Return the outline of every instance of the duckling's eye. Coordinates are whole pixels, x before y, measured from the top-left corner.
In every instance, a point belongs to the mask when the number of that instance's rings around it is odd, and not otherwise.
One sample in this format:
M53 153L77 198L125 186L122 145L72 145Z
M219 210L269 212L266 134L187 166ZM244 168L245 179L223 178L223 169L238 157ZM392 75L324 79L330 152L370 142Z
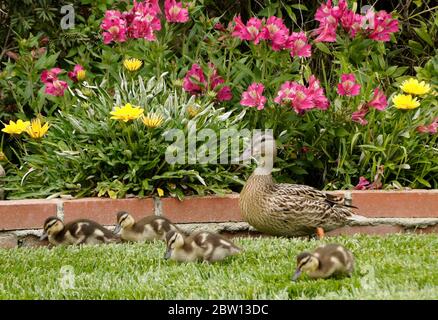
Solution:
M304 258L306 259L302 261L299 265L300 268L303 266L308 263L311 257L310 256L306 258Z
M119 224L120 224L128 218L128 216L126 215L124 216L120 219Z
M54 224L56 224L57 221L53 221L53 222L48 224L45 229L46 230L50 229Z

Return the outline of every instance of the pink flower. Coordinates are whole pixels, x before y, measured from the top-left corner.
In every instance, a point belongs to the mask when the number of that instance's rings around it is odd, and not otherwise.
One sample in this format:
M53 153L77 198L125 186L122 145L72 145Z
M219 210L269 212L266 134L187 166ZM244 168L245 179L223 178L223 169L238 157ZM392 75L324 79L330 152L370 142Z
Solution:
M166 19L169 22L180 23L184 23L188 21L189 17L188 10L182 8L182 3L180 2L178 3L174 0L165 0L164 8Z
M221 31L226 31L225 27L221 22L220 24L219 22L215 24L213 28L216 30Z
M235 25L232 34L232 36L240 38L242 40L252 41L256 44L258 44L262 36L261 32L262 22L260 19L254 17L249 20L246 25L241 21L240 15L234 18Z
M418 127L417 126L417 131L421 133L423 133L436 134L438 131L438 118L435 118L433 122L431 124L427 125L422 125Z
M266 98L263 94L264 88L263 84L259 83L253 83L248 87L247 91L243 92L242 94L242 98L240 102L241 105L246 106L253 107L257 107L258 111L263 109L267 99Z
M288 39L286 47L291 50L289 54L293 57L295 56L302 57L310 57L311 55L311 46L312 45L308 44L308 40L307 37L304 32L292 32Z
M343 26L350 34L350 36L354 37L359 27L360 30L360 15L356 15L351 11L348 8L346 0L340 0L337 6L332 6L332 1L328 0L326 4L322 4L317 10L315 16L315 20L319 21L320 23L319 27L314 31L314 35L319 36L314 40L317 42L336 42L336 32L339 22L341 22Z
M337 22L333 23L321 23L319 28L314 31L314 35L318 35L316 39L315 38L315 42L335 42L336 40L336 34Z
M361 105L358 110L352 113L352 121L358 123L363 126L367 125L368 123L368 122L365 118L369 110L368 106L366 105Z
M63 96L65 90L68 86L67 82L55 79L57 80L52 81L54 82L50 82L46 83L45 89L45 93L54 96Z
M222 77L218 75L217 68L211 63L207 64L212 71L211 75L209 79L210 89L211 90L217 91L217 95L216 97L218 101L227 101L232 99L231 87L227 86L223 86L221 85L225 82Z
M346 96L355 96L359 94L361 86L360 85L356 83L356 80L354 74L342 74L341 77L341 83L338 84L338 89L337 91L339 95Z
M389 41L391 34L399 31L398 22L397 20L392 18L391 14L388 14L386 11L382 10L374 14L374 18L372 14L367 15L369 20L372 19L371 21L368 21L368 26L367 31L370 32L368 36L371 39L378 41Z
M370 183L365 177L361 176L359 179L359 183L353 188L356 190L365 190L369 188L370 184Z
M62 72L62 69L56 67L49 70L46 70L42 71L40 78L41 80L44 84L51 83L56 80L57 80L57 76Z
M76 64L73 70L73 71L68 72L68 76L72 81L76 82L78 81L77 76L79 71L85 70L82 65Z
M304 86L295 82L286 81L281 87L274 101L279 104L289 104L295 111L295 112L300 114L307 110L314 108L315 106L311 95L308 94L308 89Z
M330 0L326 4L322 4L317 10L315 16L315 20L319 21L320 23L319 27L314 31L314 35L318 35L314 42L336 42L336 31L340 17L341 17L345 9L346 5L345 1L340 1L340 6L332 7L332 1Z
M373 95L373 99L368 103L368 107L369 106L376 109L380 111L383 111L387 106L388 105L386 97L383 91L378 88L375 88L374 91Z
M218 101L228 101L232 99L232 95L231 88L228 86L224 86L217 92L217 96L216 97Z
M184 78L183 83L183 89L188 92L192 94L198 94L202 92L205 88L207 84L202 68L197 64L193 64L190 70L189 70Z
M216 68L212 63L209 63L209 66L212 71L207 82L206 77L201 67L197 64L193 64L191 69L187 73L183 81L183 89L193 95L200 94L204 94L207 90L211 90L216 91L216 97L218 101L224 101L231 100L232 98L231 88L228 86L223 86L224 82L225 82L223 78L219 76Z
M361 30L365 18L361 15L360 14L356 14L352 11L347 9L348 10L345 10L340 20L342 27L349 33L350 37L354 38L356 36L357 32Z
M317 10L315 14L315 20L321 22L325 21L328 17L332 15L332 1L330 0L325 4L323 2L320 7Z
M155 41L156 37L154 32L161 30L161 23L158 15L161 11L158 4L158 0L151 0L138 3L134 0L134 6L131 11L123 13L129 27L128 32L129 37L138 39L139 38L145 39L149 41Z
M311 75L309 79L308 92L308 93L312 98L313 101L316 108L323 110L327 110L329 106L329 102L325 95L324 90L321 86L319 80L313 75Z
M119 42L125 42L127 33L126 21L123 17L122 13L116 10L109 10L105 12L105 17L101 24L101 28L104 30L103 35L104 43L107 44L111 43L112 41Z
M289 32L288 28L284 24L282 19L271 15L268 19L261 32L261 39L267 40L271 41L271 46L274 51L278 51L284 49L288 40Z

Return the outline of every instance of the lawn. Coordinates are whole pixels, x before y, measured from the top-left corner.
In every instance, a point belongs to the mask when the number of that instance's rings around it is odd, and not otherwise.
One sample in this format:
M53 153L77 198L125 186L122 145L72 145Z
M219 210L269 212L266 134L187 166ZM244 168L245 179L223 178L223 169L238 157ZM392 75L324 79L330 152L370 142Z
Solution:
M0 299L235 299L438 299L438 237L434 235L406 235L337 237L329 238L324 241L276 238L239 238L234 240L246 251L221 263L211 264L180 264L163 259L164 243L160 242L144 244L125 244L101 246L42 248L24 248L0 250ZM295 265L296 253L314 248L321 243L330 241L343 244L353 252L356 258L357 268L352 277L347 279L313 280L303 276L296 284L290 281Z

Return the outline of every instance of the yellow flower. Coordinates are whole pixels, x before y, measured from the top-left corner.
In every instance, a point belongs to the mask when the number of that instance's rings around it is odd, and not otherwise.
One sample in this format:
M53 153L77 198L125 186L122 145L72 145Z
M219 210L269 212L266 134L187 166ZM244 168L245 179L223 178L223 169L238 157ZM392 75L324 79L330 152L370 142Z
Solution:
M403 91L410 94L421 95L428 93L431 90L430 85L426 84L424 81L420 82L416 79L415 78L411 78L409 79L404 81L400 87Z
M144 109L138 106L133 106L129 103L128 102L125 106L117 107L114 108L114 111L110 112L111 116L112 115L111 119L121 120L125 122L139 118L143 113Z
M10 121L8 125L4 125L6 126L2 129L2 133L3 132L13 135L11 134L16 134L18 135L24 132L30 126L30 122L28 121L24 121L20 119L15 123L14 121Z
M81 81L85 80L86 76L86 71L84 70L79 70L77 73L76 78L79 80L77 81Z
M123 62L124 67L131 72L136 71L142 66L142 61L138 59L134 58L130 58L132 59L125 59Z
M0 161L8 160L7 159L7 158L3 151L0 151Z
M26 131L29 135L31 137L35 139L39 139L43 137L47 132L49 128L49 124L47 121L43 126L40 118L36 118L31 121L31 125L28 127Z
M146 127L151 128L156 128L160 126L163 122L164 120L163 116L158 114L152 113L148 113L147 115L142 117L142 121Z
M195 117L199 112L199 108L193 105L189 105L186 110L187 110L187 112L191 118Z
M394 104L397 109L414 109L420 106L420 102L416 98L412 98L412 96L410 95L399 94L395 96L392 98Z
M157 188L157 192L159 196L160 197L164 196L164 192L161 188Z

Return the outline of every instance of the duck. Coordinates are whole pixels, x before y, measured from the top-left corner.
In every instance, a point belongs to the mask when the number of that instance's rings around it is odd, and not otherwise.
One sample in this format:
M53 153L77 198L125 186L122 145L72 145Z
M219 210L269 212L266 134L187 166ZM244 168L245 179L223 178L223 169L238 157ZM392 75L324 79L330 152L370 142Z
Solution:
M174 260L180 262L188 262L203 261L211 263L223 260L228 257L235 255L241 252L241 249L229 240L217 234L204 231L196 232L188 236L186 236L179 231L172 230L167 233L166 238L167 249L164 258Z
M273 166L276 155L276 142L271 134L260 134L254 136L252 144L244 151L238 159L240 161L247 161L254 158L258 164L257 167L248 179L240 193L239 202L240 210L245 220L258 231L274 236L295 237L316 235L321 239L326 232L343 226L352 220L362 220L367 218L354 214L353 210L354 206L346 204L342 196L335 196L306 185L282 183L276 183L272 176Z
M121 230L121 239L125 241L139 242L157 240L165 240L167 232L178 229L170 220L164 217L153 215L145 217L136 222L132 215L125 211L121 211L117 213L117 224L113 232L117 235Z
M351 276L354 270L354 258L352 253L342 245L338 244L328 244L318 247L313 253L307 252L302 252L297 257L297 268L295 273L292 278L292 281L296 281L303 272L308 274L310 278L315 279L323 278L323 279L335 276Z
M64 224L62 220L55 216L49 217L45 220L43 233L40 239L42 241L46 239L54 246L63 245L94 244L112 243L121 241L118 237L109 230L97 223L97 222L85 219L80 219Z

